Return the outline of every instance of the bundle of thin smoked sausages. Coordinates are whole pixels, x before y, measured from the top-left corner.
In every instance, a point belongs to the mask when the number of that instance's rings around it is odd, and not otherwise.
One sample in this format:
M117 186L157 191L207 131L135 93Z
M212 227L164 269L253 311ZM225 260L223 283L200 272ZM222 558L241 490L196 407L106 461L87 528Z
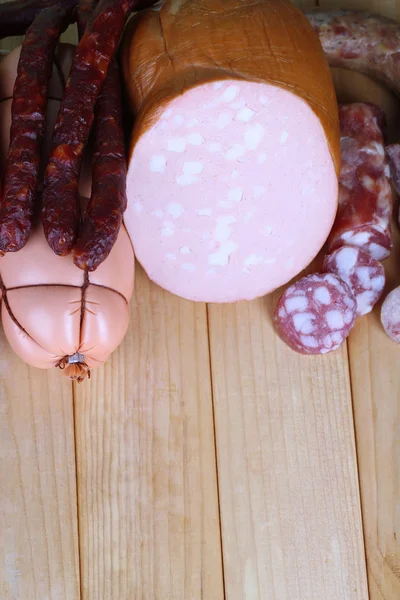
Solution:
M167 0L154 6L156 0L72 0L57 3L46 0L24 0L0 5L0 35L27 33L22 48L10 54L0 65L3 188L0 209L0 279L4 331L14 349L27 363L44 368L59 366L71 377L81 381L92 367L102 363L122 340L128 322L128 304L133 288L134 252L150 278L168 291L194 301L227 302L257 298L285 284L307 267L328 240L323 273L298 281L285 291L276 310L276 328L293 349L308 354L329 352L343 343L357 316L369 313L384 289L383 259L391 252L390 216L392 208L388 156L395 176L400 167L396 144L385 153L383 112L371 105L355 104L338 107L328 63L367 71L400 91L399 24L377 16L347 12L304 14L287 0ZM119 65L134 122L128 157L125 152ZM60 33L77 19L80 39L77 49L57 46ZM398 299L392 297L382 320L391 331ZM126 22L132 10L138 10L124 30L118 60L114 57Z

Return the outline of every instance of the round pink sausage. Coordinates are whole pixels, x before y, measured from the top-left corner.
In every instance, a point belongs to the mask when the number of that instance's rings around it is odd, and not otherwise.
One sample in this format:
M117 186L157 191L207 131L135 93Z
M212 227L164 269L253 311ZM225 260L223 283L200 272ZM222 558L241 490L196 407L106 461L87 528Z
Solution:
M348 285L336 276L329 273L308 276L298 281L285 290L278 303L274 317L275 326L280 337L294 350L302 354L324 354L337 349L344 342L355 322L356 316L356 300Z
M382 264L373 258L366 252L357 247L347 246L338 249L325 257L323 270L334 274L347 283L356 298L357 304L357 315L361 316L371 312L373 308L381 296L385 285L385 273Z
M389 337L395 342L400 343L400 287L397 287L388 295L383 303L381 311L381 321L384 329Z

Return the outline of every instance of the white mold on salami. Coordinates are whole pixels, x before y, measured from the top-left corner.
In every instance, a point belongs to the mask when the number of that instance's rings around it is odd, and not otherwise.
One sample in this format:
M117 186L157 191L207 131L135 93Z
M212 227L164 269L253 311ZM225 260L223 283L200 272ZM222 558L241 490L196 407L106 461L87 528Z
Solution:
M324 354L338 348L346 339L356 319L356 300L346 283L331 273L311 275L300 280L291 286L282 294L275 311L274 320L277 331L283 340L294 350L303 354Z
M400 343L400 287L397 287L387 296L382 305L381 314L381 320L384 330L391 339L397 343Z
M325 257L323 269L328 272L333 273L346 282L356 298L357 304L357 316L363 316L371 311L382 295L385 283L385 276L383 266L366 252L357 247L349 246L344 246Z

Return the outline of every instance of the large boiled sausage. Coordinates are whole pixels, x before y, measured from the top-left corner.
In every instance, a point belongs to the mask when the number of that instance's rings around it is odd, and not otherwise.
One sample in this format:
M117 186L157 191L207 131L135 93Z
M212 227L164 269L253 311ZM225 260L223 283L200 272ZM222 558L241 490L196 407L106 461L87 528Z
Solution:
M39 368L62 367L69 376L81 380L90 369L103 363L124 338L129 318L128 303L132 295L134 278L134 256L131 244L125 229L121 230L118 240L106 261L93 273L84 272L74 265L72 256L57 257L47 245L41 226L37 226L27 245L17 253L10 253L0 259L0 282L2 293L2 316L4 331L15 352L28 364ZM8 145L10 119L11 99L18 61L19 49L15 49L0 63L0 120L2 133L0 143L0 163L3 167ZM49 151L52 128L56 118L62 91L61 83L55 68L49 94L45 155ZM73 54L73 47L66 47L61 56L66 76ZM90 179L87 175L81 178L80 194L84 197L90 197Z
M128 207L123 217L138 258L152 280L173 293L195 301L229 302L261 296L285 283L309 264L326 240L336 214L340 158L337 104L330 73L317 37L302 13L286 0L167 0L158 12L150 9L137 14L127 29L123 43L122 58L125 83L133 111L137 117L133 132L127 182Z

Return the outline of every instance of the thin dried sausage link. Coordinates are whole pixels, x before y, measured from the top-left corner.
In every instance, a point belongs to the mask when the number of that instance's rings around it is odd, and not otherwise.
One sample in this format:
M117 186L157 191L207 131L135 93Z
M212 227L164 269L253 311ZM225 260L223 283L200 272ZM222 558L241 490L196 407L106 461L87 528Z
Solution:
M0 39L11 36L23 35L39 13L48 8L54 8L57 3L53 0L23 0L19 1L12 1L4 3L0 5ZM78 0L59 0L58 4L66 10L75 8L78 4Z
M111 63L108 73L96 106L95 115L94 138L94 154L92 166L92 193L77 244L74 249L74 262L79 268L93 271L106 259L115 243L122 223L123 214L127 206L126 187L126 159L122 121L121 92L120 76L117 62L115 58Z
M74 262L79 268L93 271L105 260L115 243L122 223L122 216L126 206L126 158L122 120L121 90L120 75L117 61L113 59L110 66L95 107L94 136L94 151L92 165L92 192L90 201L74 252ZM79 36L83 35L88 20L96 2L89 0L81 0L78 9L78 22Z
M79 204L78 181L84 151L94 119L94 109L101 88L105 80L110 62L115 52L124 25L129 14L139 4L138 0L100 0L77 48L53 135L53 145L45 172L44 183L42 221L46 238L50 246L57 255L67 255L76 243L79 225ZM155 0L149 0L148 5L153 5Z
M93 11L96 5L98 0L79 0L77 18L79 39L81 39L85 31L87 24L89 21Z
M23 247L28 240L33 218L40 165L41 149L44 134L48 88L56 46L61 33L71 23L72 9L58 5L40 12L27 31L19 59L17 77L15 82L11 112L12 116L10 135L10 144L6 161L3 199L0 208L0 250L4 252L17 251Z

